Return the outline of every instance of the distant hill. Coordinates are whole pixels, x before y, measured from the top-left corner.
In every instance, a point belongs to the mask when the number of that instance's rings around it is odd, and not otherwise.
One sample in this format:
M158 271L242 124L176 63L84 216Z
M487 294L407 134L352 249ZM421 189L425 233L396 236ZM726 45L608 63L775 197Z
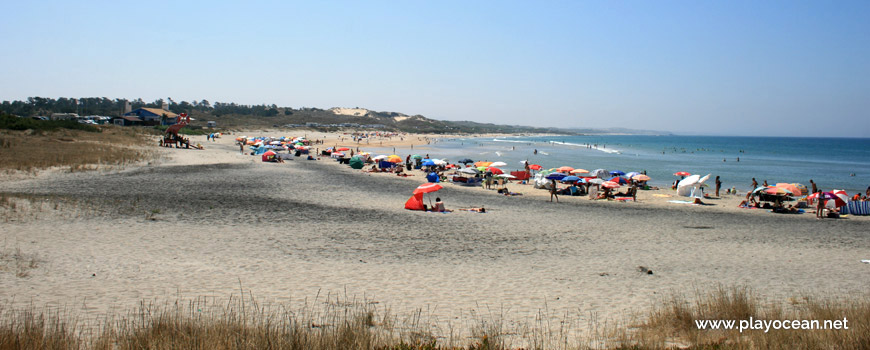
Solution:
M421 115L409 115L397 112L376 111L357 107L350 108L338 107L327 109L305 107L301 108L281 107L274 105L241 105L233 103L217 102L213 104L206 100L188 102L184 101L177 102L169 98L146 102L141 99L128 100L122 99L110 99L103 97L73 98L56 98L31 97L24 101L3 101L0 105L0 111L10 114L26 117L45 116L55 113L75 113L82 115L120 116L128 105L131 109L142 108L166 108L175 114L188 113L194 120L190 126L205 126L206 122L213 121L221 128L268 127L304 127L325 130L337 130L343 128L364 128L406 132L427 133L540 133L573 135L578 134L650 134L654 135L669 134L665 132L617 128L611 129L594 129L578 128L574 129L481 123L470 121L450 121L430 119Z

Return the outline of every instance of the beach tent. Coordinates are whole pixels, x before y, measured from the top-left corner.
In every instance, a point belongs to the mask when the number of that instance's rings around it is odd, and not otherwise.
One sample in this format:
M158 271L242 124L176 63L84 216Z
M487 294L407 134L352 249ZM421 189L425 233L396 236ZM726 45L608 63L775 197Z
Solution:
M427 174L426 178L429 183L435 183L440 182L440 179L437 173L435 172L429 172L431 173Z
M443 188L441 185L433 183L427 183L419 186L414 190L413 194L406 202L404 208L410 210L425 210L425 207L423 203L423 197L424 193L428 193L437 191Z
M359 169L363 168L364 164L364 161L362 157L359 156L355 156L350 159L349 164L351 168L355 169Z
M269 162L274 161L275 157L276 157L276 153L270 150L271 151L267 151L262 154L262 161L265 162Z

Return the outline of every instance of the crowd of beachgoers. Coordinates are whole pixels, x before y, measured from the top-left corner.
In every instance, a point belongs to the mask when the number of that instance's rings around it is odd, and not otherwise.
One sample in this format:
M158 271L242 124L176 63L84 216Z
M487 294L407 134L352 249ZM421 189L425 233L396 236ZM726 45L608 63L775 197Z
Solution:
M549 195L550 201L559 201L559 196L581 196L593 200L638 201L638 191L660 190L648 184L651 179L645 172L598 169L590 170L575 168L568 165L547 169L526 160L519 163L517 171L505 171L508 164L498 161L484 161L467 158L450 160L427 154L408 153L403 156L395 154L375 154L361 150L361 146L372 145L371 140L376 140L376 145L383 146L384 139L389 143L395 139L402 141L416 137L408 134L359 132L334 135L333 145L326 145L324 139L309 140L304 137L251 137L243 136L234 138L242 153L261 156L264 162L283 162L289 155L302 156L309 160L329 159L368 173L388 173L404 177L419 175L430 183L450 183L462 186L475 186L509 196L518 196L524 194L516 191L517 187L507 185L527 185ZM765 209L775 213L797 214L812 210L818 218L838 218L851 202L866 202L870 197L870 187L863 193L848 194L842 190L821 191L813 180L809 180L811 188L799 183L777 183L769 185L766 179L761 185L753 177L752 190L744 194L736 207L748 209ZM722 188L719 176L709 183L712 175L700 176L677 170L671 187L674 199L668 202L707 205L706 199L720 199L723 195L738 196L736 188ZM439 138L417 137L426 146L437 144ZM856 209L852 208L852 215L870 215L860 209L867 205L858 204ZM437 210L446 210L440 200L433 207ZM437 152L437 147L424 147L428 151ZM678 200L683 196L690 200ZM433 210L423 205L424 210ZM656 196L666 196L658 192Z

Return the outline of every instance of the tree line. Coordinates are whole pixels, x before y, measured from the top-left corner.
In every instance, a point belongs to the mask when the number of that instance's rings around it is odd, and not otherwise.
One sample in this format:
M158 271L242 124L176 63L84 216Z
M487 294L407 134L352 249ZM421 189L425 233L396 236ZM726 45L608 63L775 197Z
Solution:
M42 116L48 116L54 113L75 113L82 115L120 116L124 110L126 99L111 99L104 97L70 98L62 97L57 99L40 97L30 97L25 101L3 101L0 105L0 111L8 114L27 117ZM129 101L132 109L143 108L161 108L167 101L169 111L179 114L197 112L211 114L217 116L226 115L277 116L280 112L277 105L244 105L233 103L216 102L212 105L208 100L194 101L183 101L177 102L170 98L165 101L161 98L150 102L138 98ZM292 114L292 108L284 108L284 115Z

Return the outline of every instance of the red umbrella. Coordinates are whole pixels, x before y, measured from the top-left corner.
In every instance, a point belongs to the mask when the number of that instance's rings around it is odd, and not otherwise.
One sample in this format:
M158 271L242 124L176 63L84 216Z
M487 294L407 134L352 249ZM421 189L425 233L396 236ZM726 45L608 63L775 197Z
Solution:
M529 169L534 170L541 170L543 166L535 164L531 164L530 166L529 164Z
M628 182L625 178L617 176L610 179L609 181L612 182L619 184L628 184Z
M346 151L350 150L350 148L342 147L335 150L338 151Z
M676 176L682 176L684 177L692 175L689 172L681 171L673 174Z
M424 193L429 193L437 191L443 188L440 184L434 183L427 183L419 186L414 190L413 194Z
M615 182L610 181L606 181L600 186L607 188L617 188L621 186L621 185Z
M840 197L834 193L830 192L818 192L807 196L807 199L814 200L818 199L821 200L829 200L824 204L832 204L837 207L841 207L846 205L845 201ZM833 202L829 201L833 200Z
M489 167L485 170L487 170L493 173L494 174L503 174L503 171L501 169L493 167Z

